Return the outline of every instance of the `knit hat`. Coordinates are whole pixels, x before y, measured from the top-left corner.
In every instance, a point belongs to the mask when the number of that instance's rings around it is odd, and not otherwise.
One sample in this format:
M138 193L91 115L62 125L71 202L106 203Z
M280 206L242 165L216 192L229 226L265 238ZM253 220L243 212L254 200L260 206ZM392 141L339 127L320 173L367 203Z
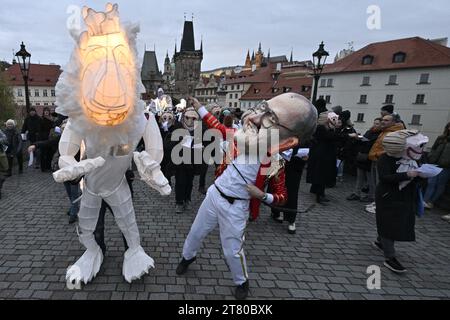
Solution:
M384 149L387 154L392 157L398 158L402 157L407 145L407 138L418 134L420 132L417 130L401 130L387 134L382 143Z
M342 106L336 106L332 108L332 111L339 115L343 112L343 110Z
M386 105L382 107L381 110L387 112L391 114L394 112L394 106L392 105Z
M344 123L346 123L349 119L350 121L351 116L351 112L347 110L346 111L342 111L339 115L339 119Z
M5 122L6 126L10 125L15 126L16 126L16 124L14 120L10 119Z

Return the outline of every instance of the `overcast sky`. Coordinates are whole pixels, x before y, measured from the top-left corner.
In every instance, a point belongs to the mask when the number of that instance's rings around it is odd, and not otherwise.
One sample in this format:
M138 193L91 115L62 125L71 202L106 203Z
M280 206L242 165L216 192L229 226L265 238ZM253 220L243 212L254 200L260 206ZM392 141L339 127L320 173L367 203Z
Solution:
M139 22L141 27L138 44L141 59L145 44L149 51L156 45L159 66L162 70L166 51L172 56L176 38L178 49L180 45L185 11L189 21L194 13L194 26L196 45L200 47L200 40L203 35L204 53L202 71L219 67L243 64L247 50L256 50L261 40L264 53L270 48L272 56L285 54L289 56L292 47L294 51L294 59L299 60L311 59L311 53L315 51L322 40L333 58L339 50L349 47L347 43L352 41L356 50L372 42L415 36L430 38L448 37L450 33L450 1L446 0L409 1L403 0L324 0L320 1L288 0L227 0L162 0L158 1L138 0L117 1L122 21ZM106 1L46 0L20 2L16 0L0 0L0 60L12 61L12 50L18 51L20 42L24 41L34 63L56 63L63 66L68 60L73 47L73 42L65 25L70 15L65 13L70 5L82 6L87 5L97 10L103 10ZM368 15L367 10L372 4L380 7L381 25L380 30L369 30L367 26Z

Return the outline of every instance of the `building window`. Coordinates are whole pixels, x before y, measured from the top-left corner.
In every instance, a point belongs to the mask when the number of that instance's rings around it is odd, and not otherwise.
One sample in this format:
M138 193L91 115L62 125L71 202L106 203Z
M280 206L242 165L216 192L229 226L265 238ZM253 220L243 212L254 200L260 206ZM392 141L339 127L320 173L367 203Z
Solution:
M229 94L229 99L232 99L233 98L233 94Z
M231 90L234 90L234 85L232 85L231 88Z
M321 95L320 94L319 99L324 99L324 97L325 96Z
M238 94L235 94L235 99L238 99Z
M357 120L357 122L364 122L364 113L358 113Z
M236 101L234 104L235 109L236 108L238 107L238 103Z
M363 86L369 86L370 84L370 77L368 76L367 76L363 77L362 87Z
M399 53L394 54L393 59L393 63L401 63L405 62L406 58L406 53L402 52L397 52Z
M325 87L326 85L326 81L328 80L324 79L321 79L320 87Z
M418 94L416 97L415 105L416 104L425 104L425 95L423 94Z
M304 92L308 92L310 88L309 86L302 86L302 87L301 91Z
M286 93L291 91L293 89L289 87L283 87L283 92Z
M35 97L39 97L40 96L39 91L38 89L35 89Z
M329 95L328 94L325 98L326 103L329 104L331 103L331 96Z
M43 97L47 97L48 96L47 89L44 89L43 92Z
M333 87L333 79L328 79L327 82L327 87Z
M366 55L368 56L364 56L362 60L362 64L365 65L371 65L373 63L374 57L370 55Z
M230 102L229 105L230 109L232 106L232 102Z
M278 88L272 88L272 93L276 93L280 90Z
M411 123L409 124L414 125L421 125L420 120L421 122L421 115L413 115L412 118Z
M426 74L421 74L419 82L419 84L429 84L429 75L428 73Z
M240 85L237 85L237 90L240 90Z
M23 92L22 89L18 89L17 91L17 95L18 97L22 97L23 96Z
M394 95L386 95L386 98L384 103L387 104L392 104L393 102Z
M48 106L48 103L44 103L44 106Z
M367 104L367 95L361 95L360 98L359 104Z
M397 85L397 75L391 75L389 76L388 85Z

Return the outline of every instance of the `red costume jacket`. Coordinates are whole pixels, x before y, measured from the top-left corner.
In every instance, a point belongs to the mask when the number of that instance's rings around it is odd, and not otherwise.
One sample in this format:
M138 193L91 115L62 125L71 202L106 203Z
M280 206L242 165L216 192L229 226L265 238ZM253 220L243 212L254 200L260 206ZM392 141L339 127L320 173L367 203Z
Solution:
M287 192L285 184L285 175L284 166L282 166L276 174L270 177L261 173L262 170L269 168L271 163L261 165L256 179L255 186L259 188L260 190L265 191L266 187L269 186L274 198L272 205L283 206L287 200ZM226 127L217 120L212 114L209 113L202 117L209 129L216 129L220 131L224 140L228 138L233 137L236 129ZM259 215L261 200L252 198L250 201L250 214L251 220L256 220ZM223 173L229 164L225 159L216 170L215 174L217 178ZM234 159L237 155L236 146L234 142L229 144L232 149L230 153Z

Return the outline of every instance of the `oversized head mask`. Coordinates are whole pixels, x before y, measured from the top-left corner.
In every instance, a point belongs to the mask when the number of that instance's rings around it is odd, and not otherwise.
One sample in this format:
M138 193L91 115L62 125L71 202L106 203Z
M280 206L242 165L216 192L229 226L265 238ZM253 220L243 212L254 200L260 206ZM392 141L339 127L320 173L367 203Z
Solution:
M184 111L184 113L182 119L182 123L183 127L189 131L192 131L198 126L200 118L198 113L196 112L194 108L190 107Z
M271 153L283 151L292 147L301 140L309 138L314 133L317 122L317 111L309 100L298 94L292 93L287 93L278 96L268 101L263 101L255 107L248 110L242 115L242 127L236 132L235 137L238 144L238 149L245 146L245 150L238 150L242 155L242 152L248 153L258 149L258 155L263 155L264 148ZM297 142L293 145L289 145L295 142Z
M119 20L118 6L107 3L105 12L98 12L87 7L83 7L83 18L89 30L81 34L79 45L79 53L81 66L79 75L81 83L81 104L86 117L97 124L103 126L115 126L121 124L132 110L136 86L136 80L134 76L135 61L125 34L121 27Z

